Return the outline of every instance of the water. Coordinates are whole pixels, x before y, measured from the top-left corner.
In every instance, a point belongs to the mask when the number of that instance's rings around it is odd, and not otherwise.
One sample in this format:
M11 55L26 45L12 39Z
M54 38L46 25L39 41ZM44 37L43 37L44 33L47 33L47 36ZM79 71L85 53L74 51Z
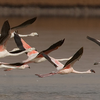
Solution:
M81 71L85 71L89 69L93 69L97 72L94 74L95 73L89 74L77 74L59 75L55 75L50 77L42 78L38 78L38 77L34 75L37 73L42 74L50 72L54 70L55 70L54 66L52 65L47 61L39 63L33 63L29 64L31 67L31 69L19 70L14 70L6 72L1 69L0 72L0 80L1 78L0 85L0 100L52 100L99 100L100 92L100 82L99 78L100 74L100 65L94 66L93 63L100 60L100 54L99 56L100 47L91 41L86 38L87 35L100 39L100 33L99 35L100 30L99 19L81 19L61 18L38 18L34 24L25 28L21 29L19 29L19 33L21 33L26 34L31 32L34 31L38 32L39 36L40 37L32 37L22 38L33 47L35 47L39 51L43 50L47 48L52 44L64 38L65 38L65 41L63 45L57 50L53 51L50 55L56 58L63 58L72 56L79 48L84 47L84 52L82 56L79 61L77 61L74 65L74 69ZM2 58L1 61L10 62L15 62L24 60L28 57L24 54L19 56L14 57L10 57ZM27 19L28 18L8 18L11 24L11 26L15 25ZM14 39L10 39L7 44L7 49L10 50L17 46L15 44L13 40ZM2 24L5 19L6 18L1 18L0 21L1 21L0 26L2 26ZM64 61L63 64L67 61Z

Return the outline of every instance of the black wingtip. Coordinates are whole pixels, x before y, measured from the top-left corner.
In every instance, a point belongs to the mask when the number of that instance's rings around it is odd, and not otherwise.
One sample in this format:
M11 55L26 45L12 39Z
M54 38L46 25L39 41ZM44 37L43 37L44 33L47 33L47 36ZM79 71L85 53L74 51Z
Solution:
M67 61L64 67L69 64L78 59L83 53L83 47L81 47L73 56L70 60Z
M14 33L14 39L17 46L20 50L24 51L25 49L23 46L22 42L21 41L21 37L20 39L19 35Z
M64 42L65 40L65 38L62 40L58 41L60 47Z
M4 29L9 31L10 29L10 25L8 21L7 19L3 24L2 29L3 31Z
M56 67L58 66L51 60L51 59L48 55L43 52L40 53L52 64Z
M21 62L17 63L11 63L7 65L19 66L24 65L24 63L19 63Z
M36 22L34 21L38 18L37 17L33 17L35 18L32 18L28 20L17 26L10 28L12 29L16 29L24 27L29 25L33 23L34 22Z
M90 40L94 38L91 38L93 37L87 36L87 39L91 39Z

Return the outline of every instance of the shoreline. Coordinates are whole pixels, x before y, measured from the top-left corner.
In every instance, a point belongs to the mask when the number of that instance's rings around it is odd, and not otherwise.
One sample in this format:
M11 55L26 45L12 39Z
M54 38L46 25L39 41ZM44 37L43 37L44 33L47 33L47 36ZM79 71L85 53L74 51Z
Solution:
M0 6L0 16L2 17L21 16L19 17L23 16L22 17L26 16L28 17L35 16L42 17L40 16L46 17L50 17L48 16L53 17L100 17L100 8L99 6L95 7L89 6L73 6L69 7L71 6L65 7L58 7L60 6L56 7L47 7L43 6L45 7L33 6L35 7L31 6Z

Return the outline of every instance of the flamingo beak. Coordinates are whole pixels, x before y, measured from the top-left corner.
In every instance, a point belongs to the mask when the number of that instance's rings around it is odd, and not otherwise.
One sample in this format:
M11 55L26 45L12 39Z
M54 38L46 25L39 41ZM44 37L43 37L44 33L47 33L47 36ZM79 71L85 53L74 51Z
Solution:
M94 73L95 73L95 72L92 68L90 71Z
M28 68L30 69L30 65Z

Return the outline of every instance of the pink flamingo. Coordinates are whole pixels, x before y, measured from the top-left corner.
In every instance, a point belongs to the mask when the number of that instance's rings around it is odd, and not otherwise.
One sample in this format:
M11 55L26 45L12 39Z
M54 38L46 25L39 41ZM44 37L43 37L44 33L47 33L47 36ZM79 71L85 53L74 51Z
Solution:
M94 72L94 73L96 72L92 69L87 71L82 71L84 72L77 71L73 69L73 64L78 60L79 60L83 53L83 47L81 48L74 54L72 58L65 63L65 65L64 65L61 63L56 59L45 54L46 53L41 53L48 61L56 67L57 71L52 72L47 74L34 74L37 76L43 78L44 77L51 76L57 74L64 74L75 73L79 74L90 73Z
M32 51L27 53L28 59L27 59L23 61L24 63L33 62L38 63L36 62L41 62L47 60L41 55L42 54L35 50ZM16 43L19 48L19 49L23 50L27 49L26 50L32 47L26 43L23 39L18 36L18 34L15 34L14 38ZM53 51L57 49L59 48L57 47L59 47L63 44L65 39L61 40L57 42L52 45L47 49L42 51L43 52L47 54L48 54ZM68 60L72 57L68 58L58 59L60 61Z
M19 50L17 54L16 52L14 53L8 52L6 48L6 44L11 35L9 32L10 30L10 26L8 21L5 21L3 25L1 30L0 43L0 58L2 58L8 56L16 56L24 53L27 52L34 50L34 48L29 49L22 51L23 50Z
M8 63L8 66L6 62L5 64L1 62L0 67L0 68L4 68L4 71L10 71L14 69L22 69L29 68L31 67L27 64L26 64L19 66L15 65L17 66L13 65L15 66L11 65L9 65Z

